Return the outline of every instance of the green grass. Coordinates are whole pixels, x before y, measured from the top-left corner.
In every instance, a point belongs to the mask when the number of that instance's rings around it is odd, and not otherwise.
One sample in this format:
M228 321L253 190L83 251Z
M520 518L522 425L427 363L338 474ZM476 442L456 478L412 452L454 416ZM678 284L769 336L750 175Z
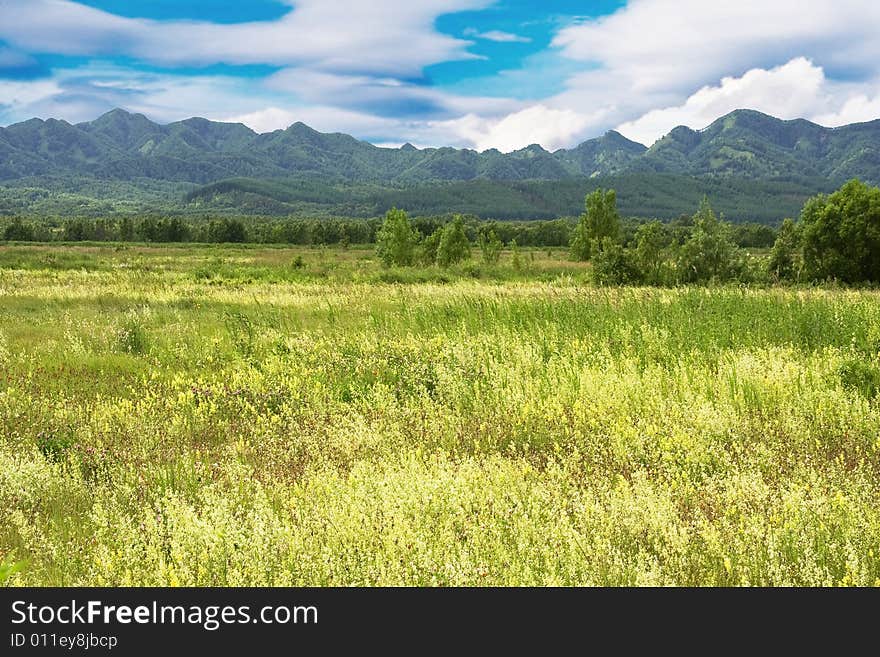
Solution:
M472 263L452 270L382 270L372 251L235 247L102 247L0 247L0 562L24 564L7 582L22 585L669 585L878 585L880 577L880 292L826 289L606 289L589 286L584 266L566 261L564 251L523 253L524 268L513 270L508 252L497 269Z

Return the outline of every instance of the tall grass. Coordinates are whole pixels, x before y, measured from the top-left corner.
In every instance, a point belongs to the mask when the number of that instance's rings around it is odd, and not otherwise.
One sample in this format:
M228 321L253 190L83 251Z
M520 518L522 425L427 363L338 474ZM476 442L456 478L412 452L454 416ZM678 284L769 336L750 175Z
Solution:
M562 264L537 260L531 273L479 281L454 271L447 281L389 282L367 254L329 253L319 257L338 266L333 277L275 277L274 273L318 268L318 255L305 252L302 268L284 251L213 251L235 275L193 276L205 263L202 249L118 253L80 250L69 261L94 260L94 267L30 267L45 253L27 251L25 268L0 253L0 545L5 564L26 563L5 576L9 584L86 585L547 585L880 585L880 293L869 291L773 289L599 289L584 285L577 273L544 275Z

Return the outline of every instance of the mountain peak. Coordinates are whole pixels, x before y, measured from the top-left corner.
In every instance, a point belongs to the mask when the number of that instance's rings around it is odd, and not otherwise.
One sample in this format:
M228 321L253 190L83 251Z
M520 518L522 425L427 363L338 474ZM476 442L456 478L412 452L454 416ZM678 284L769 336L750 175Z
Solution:
M514 152L527 153L534 155L550 154L540 144L534 143Z
M289 126L286 131L294 132L317 133L317 131L299 120Z
M115 117L125 117L133 115L126 110L119 107L117 107L107 112L98 118Z
M87 123L96 124L119 123L129 123L131 122L155 124L144 115L139 113L133 113L120 108L116 108L107 112L96 119Z

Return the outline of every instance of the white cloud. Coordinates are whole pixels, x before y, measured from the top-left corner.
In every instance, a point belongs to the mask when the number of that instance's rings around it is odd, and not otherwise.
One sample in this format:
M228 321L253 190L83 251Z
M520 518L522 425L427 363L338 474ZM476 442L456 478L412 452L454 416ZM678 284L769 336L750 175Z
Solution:
M366 0L289 0L293 10L278 20L235 24L218 24L201 21L161 21L121 17L66 0L4 0L0 5L0 39L29 52L101 56L124 55L160 65L208 65L220 62L232 64L307 65L329 71L383 73L401 76L418 75L425 66L438 62L474 57L466 51L467 42L442 34L435 29L434 22L439 15L458 11L479 9L491 4L492 0L392 0L381 2Z
M718 86L706 86L689 97L683 105L653 110L633 121L624 123L617 128L620 132L631 139L649 145L680 124L701 130L719 117L737 109L745 108L758 110L785 119L790 119L816 116L818 112L825 110L831 100L823 70L804 58L797 58L782 66L770 70L754 69L737 78L725 77Z
M801 116L836 125L848 118L869 119L880 91L880 5L873 0L744 0L707 3L702 0L631 0L624 8L609 16L568 26L559 32L552 43L561 56L584 65L584 70L569 77L565 91L541 102L550 108L581 110L588 108L593 119L575 139L594 136L613 126L624 126L632 137L650 143L657 135L681 123L703 126L727 111L743 106L790 118Z
M292 111L274 107L270 107L240 115L223 117L221 121L229 123L241 123L249 127L259 133L266 133L285 128L299 120L298 115Z
M570 144L574 136L583 131L584 127L590 123L591 117L566 109L554 109L541 105L534 105L500 118L485 118L470 114L458 119L433 124L456 133L474 145L477 150L496 148L505 153L537 143L552 151Z
M601 68L621 77L637 93L671 89L685 92L726 75L738 75L752 68L767 68L801 56L808 56L826 69L880 70L880 4L872 0L742 0L707 3L703 0L631 0L626 7L610 16L577 24L560 31L553 43L568 57L581 61L598 63Z
M76 68L53 71L52 78L26 81L0 80L0 124L32 117L51 118L63 118L71 122L91 120L106 111L118 107L141 113L161 122L173 121L196 115L214 118L220 110L225 113L244 112L254 107L256 102L264 102L257 90L251 89L247 81L227 76L182 76L158 73L138 72L122 67L97 63Z
M873 98L865 93L858 93L849 98L837 109L823 114L819 114L814 117L815 121L823 125L836 126L872 121L880 118L880 83L874 85Z
M705 86L692 95L681 105L650 111L637 119L623 123L617 128L621 133L634 140L649 145L680 124L695 129L703 129L721 116L738 109L753 109L784 119L804 118L831 127L880 118L880 85L868 83L838 82L829 79L822 68L804 58L797 58L772 70L754 69L737 78L725 77L718 86ZM864 90L874 88L873 96Z
M481 32L472 28L470 28L464 31L465 36L470 36L481 39L501 43L528 43L532 41L531 38L504 31L496 30Z
M0 109L4 106L11 108L17 108L29 106L44 99L60 93L62 88L53 80L24 81L8 80L0 80Z

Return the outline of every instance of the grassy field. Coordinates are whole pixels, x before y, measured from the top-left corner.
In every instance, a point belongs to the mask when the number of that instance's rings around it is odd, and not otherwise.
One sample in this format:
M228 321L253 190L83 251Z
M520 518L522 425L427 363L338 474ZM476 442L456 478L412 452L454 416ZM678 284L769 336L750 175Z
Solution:
M584 266L566 262L564 251L523 252L516 268L508 251L497 269L468 264L452 271L381 270L371 250L105 246L0 248L0 556L27 564L9 583L43 585L880 585L880 293L869 291L772 289L606 289L590 286Z

